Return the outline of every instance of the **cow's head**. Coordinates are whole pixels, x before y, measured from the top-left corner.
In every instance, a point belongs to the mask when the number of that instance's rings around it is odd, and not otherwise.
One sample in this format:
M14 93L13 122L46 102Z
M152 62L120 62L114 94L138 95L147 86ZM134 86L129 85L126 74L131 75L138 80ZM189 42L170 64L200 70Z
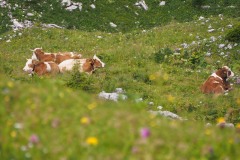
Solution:
M224 79L226 79L234 76L234 74L228 66L223 66L223 67L217 70L216 73L217 75Z
M44 53L42 49L43 48L35 48L34 50L30 50L33 52L32 59L34 60L38 60L38 56L41 55L45 54Z
M93 64L94 68L100 68L105 66L105 62L104 64L95 54L93 57Z
M23 69L23 71L28 73L32 73L34 65L38 62L36 60L28 59L27 60L27 61Z

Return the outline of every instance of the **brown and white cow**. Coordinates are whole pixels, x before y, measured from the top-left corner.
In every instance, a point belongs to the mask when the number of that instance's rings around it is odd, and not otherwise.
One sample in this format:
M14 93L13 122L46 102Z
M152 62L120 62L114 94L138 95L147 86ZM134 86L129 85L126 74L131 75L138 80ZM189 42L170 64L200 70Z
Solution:
M232 89L231 84L226 80L229 78L234 76L234 74L229 67L225 66L216 71L216 72L209 76L207 80L203 83L201 87L201 91L206 94L211 93L216 94L220 94L224 93L224 92Z
M52 74L54 75L60 73L60 71L58 65L54 62L42 62L30 59L28 59L24 68L22 69L26 72L32 75L33 74L35 73L40 76L48 74Z
M51 53L44 53L42 49L43 48L34 48L36 49L32 50L33 52L32 59L35 60L41 61L44 62L52 61L58 64L59 64L65 60L70 59L79 59L83 56L80 54L76 54L72 52L67 52Z
M92 74L92 72L98 68L101 68L105 66L105 64L95 55L94 54L93 58L83 59L72 59L66 60L59 64L60 72L63 73L67 71L72 71L74 67L78 65L79 69L78 67L79 72L85 72L91 74Z

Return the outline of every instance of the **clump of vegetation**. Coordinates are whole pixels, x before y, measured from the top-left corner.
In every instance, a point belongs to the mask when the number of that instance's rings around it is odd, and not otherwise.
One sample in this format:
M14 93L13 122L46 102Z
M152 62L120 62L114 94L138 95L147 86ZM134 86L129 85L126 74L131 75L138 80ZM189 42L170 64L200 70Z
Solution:
M88 75L85 73L80 73L79 71L75 70L72 74L70 80L67 81L66 85L71 88L84 90L85 91L91 92L93 89L93 82L89 75Z
M163 48L161 49L157 52L154 54L154 58L156 63L161 63L165 61L169 58L169 56L173 54L173 51L169 48Z
M227 40L231 42L240 42L240 25L239 25L227 33L226 37L224 38Z

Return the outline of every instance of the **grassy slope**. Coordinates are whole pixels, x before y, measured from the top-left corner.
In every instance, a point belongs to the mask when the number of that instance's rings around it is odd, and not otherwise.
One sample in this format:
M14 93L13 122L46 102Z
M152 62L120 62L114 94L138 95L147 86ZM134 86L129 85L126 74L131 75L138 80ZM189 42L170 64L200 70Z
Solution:
M43 29L36 28L20 31L23 35L18 37L18 33L8 32L2 35L3 39L0 44L0 74L1 78L0 87L0 103L1 107L0 114L1 127L0 131L0 159L110 159L222 159L227 158L234 159L239 156L239 134L236 129L221 129L214 127L207 128L203 126L207 122L215 123L216 118L223 117L228 112L232 114L226 118L228 122L239 123L239 86L235 84L235 89L226 96L215 97L202 95L199 91L199 87L209 74L220 65L228 64L236 74L239 74L239 63L233 57L238 55L239 46L227 51L219 50L217 46L225 41L220 39L213 43L204 42L204 38L208 39L212 36L224 36L229 29L225 27L230 23L234 26L239 23L237 18L225 18L222 22L219 17L212 17L209 22L203 24L198 20L188 23L181 23L173 22L165 26L149 29L145 32L139 31L134 31L127 33L107 33L98 31L90 32L75 30ZM22 72L26 59L31 57L30 49L42 46L45 51L51 52L58 51L77 51L88 57L96 53L106 64L106 68L100 69L88 79L92 84L88 93L82 91L75 85L76 89L66 87L66 83L76 81L71 74L59 75L55 77L31 78ZM154 54L163 48L169 48L173 50L180 47L183 42L190 43L197 40L196 36L200 37L201 45L185 49L192 55L194 51L203 56L210 48L214 55L206 59L207 65L202 66L185 64L177 57L171 57L166 61L160 64L155 62ZM167 120L157 116L153 116L146 112L147 103L152 101L156 104L150 108L156 110L157 105L162 105L165 110L169 110L189 120L185 122ZM122 87L128 94L129 100L125 102L114 103L99 100L96 96L102 90L112 92L116 87ZM139 136L139 130L143 127L148 127L152 134L146 141ZM99 141L98 146L88 146L85 141L90 135L96 137ZM40 140L37 144L29 145L29 137L33 134L38 135ZM207 32L210 23L215 29L224 28L224 33L219 30L212 33ZM92 122L88 125L80 123L82 117L89 117ZM223 58L218 54L223 51L231 53L230 59ZM17 129L15 126L17 122L23 124L23 129ZM135 103L135 99L141 97L145 100L141 103ZM14 37L10 43L5 42L10 36ZM95 109L88 109L95 105ZM210 47L205 46L210 43ZM216 63L220 59L220 64Z

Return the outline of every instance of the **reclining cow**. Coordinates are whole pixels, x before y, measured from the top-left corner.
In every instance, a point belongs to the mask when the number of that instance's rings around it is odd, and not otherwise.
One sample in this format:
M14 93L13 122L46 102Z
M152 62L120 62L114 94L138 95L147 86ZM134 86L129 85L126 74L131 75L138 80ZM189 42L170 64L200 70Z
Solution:
M74 66L78 66L79 67L78 70L80 72L85 72L90 74L98 68L101 68L105 66L105 64L95 55L94 54L93 58L83 59L72 59L66 60L59 64L59 68L61 73L63 73L67 71L72 71L74 67Z
M44 53L42 49L43 48L34 48L36 49L32 50L33 52L32 59L34 60L43 61L41 62L46 62L51 61L56 63L59 64L65 60L70 59L79 59L83 56L80 54L76 54L72 52L67 52L51 53Z
M229 78L234 76L234 74L229 67L225 66L219 69L214 73L210 75L206 81L205 81L201 87L201 91L204 93L208 94L209 93L217 94L221 94L232 89L231 84L226 80Z
M35 60L29 59L28 58L25 66L22 70L32 75L35 73L39 76L46 75L50 75L48 74L54 75L60 73L60 71L58 65L54 62L40 62Z

